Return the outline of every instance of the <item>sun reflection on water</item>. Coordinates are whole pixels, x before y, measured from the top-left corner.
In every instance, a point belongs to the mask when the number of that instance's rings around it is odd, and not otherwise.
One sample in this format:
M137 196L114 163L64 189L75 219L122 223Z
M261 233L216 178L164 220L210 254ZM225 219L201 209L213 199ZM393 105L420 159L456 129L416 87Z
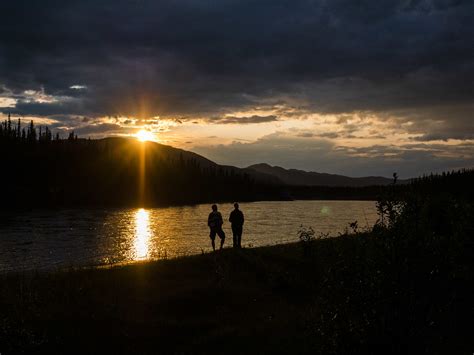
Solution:
M151 236L151 232L149 218L149 212L142 208L135 213L135 241L134 245L135 251L135 260L142 260L148 258L149 248L149 243Z

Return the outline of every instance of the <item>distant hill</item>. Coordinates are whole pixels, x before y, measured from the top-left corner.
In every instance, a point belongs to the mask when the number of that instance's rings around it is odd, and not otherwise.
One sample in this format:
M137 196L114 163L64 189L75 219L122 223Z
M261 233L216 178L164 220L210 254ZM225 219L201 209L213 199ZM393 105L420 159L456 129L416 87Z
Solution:
M253 170L253 171L273 176L277 178L287 185L302 186L325 186L340 187L344 186L353 187L359 187L379 185L387 185L391 183L392 179L383 177L373 176L356 178L340 175L314 172L310 172L294 169L287 169L277 166L273 166L263 163L249 166L245 170ZM405 181L398 181L402 183Z
M152 142L141 143L134 139L117 137L94 140L79 139L73 135L66 139L52 139L50 131L44 130L41 136L30 133L25 136L12 129L3 129L0 133L1 170L0 179L1 192L0 209L6 209L79 207L162 206L217 202L308 199L375 199L380 193L381 186L364 186L378 184L388 184L389 179L367 181L326 174L327 180L288 179L296 172L261 164L244 169L231 166L223 166L195 153ZM298 172L303 176L316 173ZM341 181L337 178L349 179L350 183ZM355 185L354 180L364 182Z
M97 140L76 139L58 140L47 139L30 141L16 137L8 136L0 138L0 150L2 154L1 164L0 185L4 187L0 201L0 207L5 208L107 206L142 206L177 205L221 201L237 201L276 200L286 198L281 191L282 184L278 178L257 171L229 166L221 166L195 153L152 142L142 143L130 138L108 138Z
M275 184L282 184L281 180L273 175L258 171L253 169L239 168L232 166L220 165L198 154L193 152L154 142L146 142L147 150L154 160L158 160L163 159L176 161L180 159L187 161L192 161L202 169L218 169L229 175L248 175L257 182ZM129 145L127 149L136 150L138 146L137 141L132 138L110 137L92 141L99 146L118 146Z

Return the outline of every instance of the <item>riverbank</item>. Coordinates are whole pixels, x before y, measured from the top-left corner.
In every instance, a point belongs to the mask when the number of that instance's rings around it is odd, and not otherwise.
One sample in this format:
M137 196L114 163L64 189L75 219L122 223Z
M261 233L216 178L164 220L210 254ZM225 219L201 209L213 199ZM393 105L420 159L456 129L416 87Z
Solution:
M469 353L472 349L471 328L472 300L469 296L472 277L472 261L458 255L456 262L439 258L428 249L407 254L404 261L389 253L388 244L375 233L345 236L317 241L251 249L233 250L169 260L102 269L96 269L40 274L9 275L1 277L0 304L0 350L1 354L20 353L320 353L400 353L416 351L420 353Z

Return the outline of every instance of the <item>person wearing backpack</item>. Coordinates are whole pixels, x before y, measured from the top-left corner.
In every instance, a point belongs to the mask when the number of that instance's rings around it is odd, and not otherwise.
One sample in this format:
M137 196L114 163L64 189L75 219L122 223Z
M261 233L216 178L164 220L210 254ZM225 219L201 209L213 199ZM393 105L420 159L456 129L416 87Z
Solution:
M221 241L220 244L220 249L222 249L224 244L225 238L225 234L222 229L223 221L222 216L220 212L218 212L217 205L213 204L212 207L212 211L208 217L208 225L210 229L210 234L211 244L214 251L215 251L215 238L217 233Z

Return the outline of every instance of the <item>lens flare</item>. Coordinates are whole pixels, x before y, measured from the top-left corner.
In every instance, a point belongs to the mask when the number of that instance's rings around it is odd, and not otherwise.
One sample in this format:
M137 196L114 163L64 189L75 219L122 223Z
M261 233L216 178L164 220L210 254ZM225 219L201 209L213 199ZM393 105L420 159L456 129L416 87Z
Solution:
M331 212L330 207L326 206L323 206L320 211L321 214L325 215L329 215Z

